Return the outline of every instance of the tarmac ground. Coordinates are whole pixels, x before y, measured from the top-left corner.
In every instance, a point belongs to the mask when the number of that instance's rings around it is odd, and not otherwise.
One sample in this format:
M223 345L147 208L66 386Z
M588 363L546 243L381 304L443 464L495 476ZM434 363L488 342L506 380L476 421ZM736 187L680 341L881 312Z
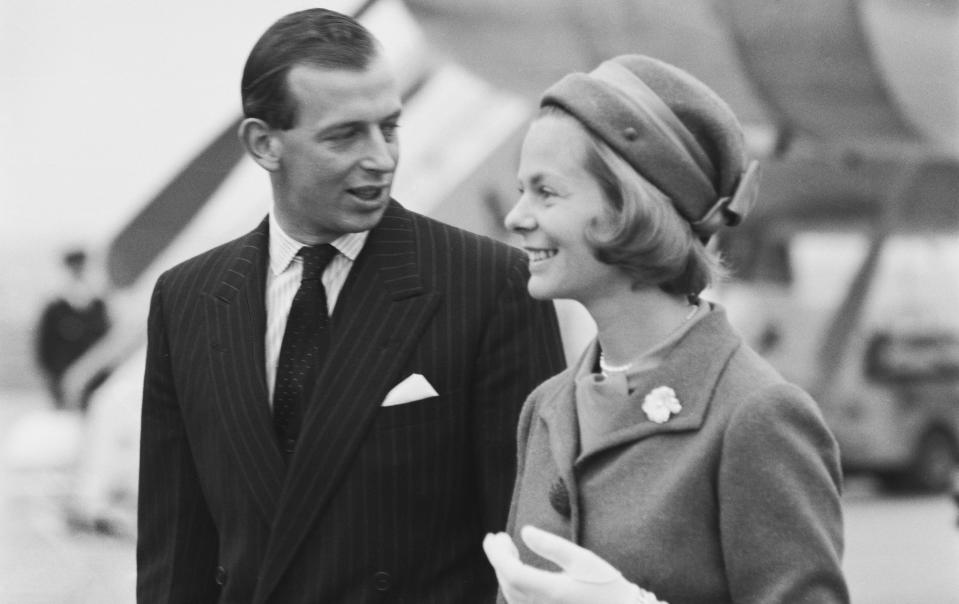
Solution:
M0 602L7 604L133 604L135 586L135 538L130 529L105 534L71 525L65 512L70 501L73 480L70 470L24 471L0 463ZM854 604L959 604L959 511L947 496L888 497L878 494L869 481L855 480L848 482L844 500L846 543L844 566ZM45 404L41 395L33 392L0 392L0 451L10 428L24 414Z

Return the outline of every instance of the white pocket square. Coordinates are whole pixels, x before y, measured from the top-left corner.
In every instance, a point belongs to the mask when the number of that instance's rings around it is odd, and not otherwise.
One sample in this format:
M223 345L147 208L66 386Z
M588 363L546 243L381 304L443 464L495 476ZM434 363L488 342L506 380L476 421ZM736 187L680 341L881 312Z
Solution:
M412 374L398 384L388 393L381 406L393 406L411 402L431 397L438 396L437 392L424 376L420 374Z

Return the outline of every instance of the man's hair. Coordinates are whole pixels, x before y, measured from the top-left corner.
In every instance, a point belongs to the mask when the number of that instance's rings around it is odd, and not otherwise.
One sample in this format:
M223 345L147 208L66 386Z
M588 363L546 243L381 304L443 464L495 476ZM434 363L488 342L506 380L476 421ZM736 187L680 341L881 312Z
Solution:
M600 262L618 267L630 276L634 287L657 286L665 292L696 297L707 287L725 276L725 270L719 257L710 252L693 232L688 222L680 216L666 195L636 171L618 154L571 115L559 107L548 105L541 108L540 117L550 116L569 120L577 126L585 140L584 168L599 184L607 203L605 224L596 223L586 231L586 238Z
M244 115L249 118L261 119L273 128L287 130L295 126L297 109L288 89L287 76L291 68L297 65L308 65L328 69L365 70L378 53L378 43L368 30L351 17L325 9L315 8L291 13L281 18L265 31L253 47L244 67L241 83L241 96Z

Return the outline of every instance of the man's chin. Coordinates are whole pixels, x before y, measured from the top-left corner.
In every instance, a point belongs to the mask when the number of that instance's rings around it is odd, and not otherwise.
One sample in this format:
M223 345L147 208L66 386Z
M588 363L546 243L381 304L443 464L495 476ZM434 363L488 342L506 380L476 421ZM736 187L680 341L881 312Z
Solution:
M379 224L388 206L388 201L377 206L371 206L350 216L348 227L350 232L360 232L370 230Z

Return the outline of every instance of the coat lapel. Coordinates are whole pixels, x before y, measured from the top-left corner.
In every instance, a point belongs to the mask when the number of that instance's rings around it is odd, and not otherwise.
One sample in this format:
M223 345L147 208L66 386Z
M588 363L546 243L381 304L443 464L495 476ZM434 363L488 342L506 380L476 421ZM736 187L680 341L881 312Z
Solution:
M539 410L540 419L546 424L548 439L551 455L560 476L571 492L576 492L573 469L580 446L579 439L579 428L575 402L575 388L572 380L564 382L551 400L544 401Z
M265 316L264 299L266 266L268 254L268 221L264 221L241 241L239 253L229 262L215 286L207 303L208 320L210 325L210 343L212 388L233 454L259 508L267 522L272 522L284 473L284 464L273 434L265 372L264 348Z
M438 305L440 296L435 292L425 291L420 277L414 226L408 213L393 202L380 223L371 233L350 274L333 315L333 330L330 356L318 378L316 392L306 411L299 445L291 460L287 480L282 492L256 595L254 602L264 601L276 585L306 534L333 494L365 437L381 401L399 378L403 364Z
M570 443L557 444L564 440L569 440L569 430L578 435L575 402L575 385L572 379L561 400L540 410L550 429L550 442L556 461L574 459L573 466L578 467L597 455L612 448L634 443L654 435L700 429L708 410L714 387L731 355L741 345L741 340L730 328L723 309L716 307L693 326L685 337L669 353L660 366L649 372L635 390L634 399L639 420L605 436L592 451L576 460L578 452L578 436L575 443L575 450L570 454ZM647 394L660 385L672 387L683 409L662 424L649 420L639 408ZM593 364L597 354L595 341L582 357L573 375L581 375L583 363ZM561 435L554 435L554 431L560 431Z
M539 419L544 422L550 451L561 485L552 482L548 487L552 505L554 489L558 489L560 500L565 499L569 509L569 537L577 542L580 528L579 488L574 466L580 447L579 426L575 403L575 387L572 379L564 382L539 408Z

